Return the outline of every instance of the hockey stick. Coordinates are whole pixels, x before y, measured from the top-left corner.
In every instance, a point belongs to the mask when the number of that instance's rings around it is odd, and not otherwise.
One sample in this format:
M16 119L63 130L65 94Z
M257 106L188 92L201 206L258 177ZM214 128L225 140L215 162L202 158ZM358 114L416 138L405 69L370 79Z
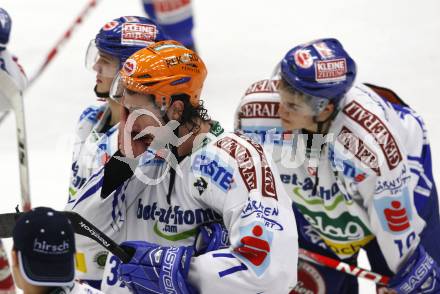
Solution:
M21 92L13 80L4 70L0 70L0 77L1 91L2 95L5 100L4 102L10 110L11 107L14 110L16 118L16 125L17 141L19 157L20 186L21 188L21 199L23 210L30 210L29 176L28 171L26 136L24 115L23 106L23 100ZM3 244L0 239L0 293L15 293L15 288L10 269L6 251ZM3 118L7 115L8 111L1 117Z
M349 264L341 261L300 248L299 251L299 256L302 260L314 263L318 265L325 266L354 276L359 278L363 278L384 286L388 285L390 278L386 276L363 269L354 265Z
M390 278L343 262L335 259L299 248L299 257L303 260L311 262L319 265L328 267L357 277L366 279L385 286L389 283ZM92 239L126 263L131 259L131 256L122 248L102 232L80 215L74 212L61 212L69 218L76 233ZM4 238L11 237L13 228L16 220L22 213L10 213L6 214L0 214L0 238Z
M89 12L92 8L96 7L98 0L90 0L80 13L75 19L73 23L69 27L63 34L49 52L46 57L44 61L37 71L30 79L28 87L32 85L38 77L40 77L42 73L57 54L59 50L71 36L74 30L78 25L82 23L84 18Z
M82 23L84 18L91 9L91 8L96 7L98 0L90 0L80 13L75 19L74 21L59 39L46 56L44 61L41 65L37 71L30 79L28 84L28 88L33 84L36 79L40 77L42 73L58 53L60 49L64 44L71 36L74 30L78 25ZM0 124L6 119L10 112L6 111L0 115Z
M23 99L22 93L13 80L4 70L0 70L0 77L1 91L9 103L11 108L14 110L16 119L16 126L17 140L19 159L20 186L21 188L21 199L23 211L28 211L31 207L30 193L29 178L28 157L26 139L26 132L24 112Z

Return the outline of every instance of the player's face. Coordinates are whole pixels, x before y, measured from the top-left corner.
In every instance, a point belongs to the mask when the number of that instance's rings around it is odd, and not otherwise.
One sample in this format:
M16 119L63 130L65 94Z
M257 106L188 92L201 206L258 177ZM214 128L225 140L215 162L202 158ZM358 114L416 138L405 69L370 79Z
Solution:
M99 52L95 63L93 69L96 73L96 84L98 92L103 93L109 92L113 79L117 73L119 69L119 60L115 57L105 53Z
M288 90L279 89L280 97L280 102L279 113L281 120L283 129L286 131L291 131L301 129L308 129L312 128L316 125L313 120L313 111L311 107L304 101L304 96L297 93L293 93Z
M126 116L129 120L131 114L135 120L133 123L127 123L125 126L131 129L127 132L130 132L133 144L145 148L149 146L153 138L150 133L141 138L134 140L135 137L147 127L159 127L164 124L160 110L155 103L154 96L150 95L142 94L126 89L125 88L122 100Z

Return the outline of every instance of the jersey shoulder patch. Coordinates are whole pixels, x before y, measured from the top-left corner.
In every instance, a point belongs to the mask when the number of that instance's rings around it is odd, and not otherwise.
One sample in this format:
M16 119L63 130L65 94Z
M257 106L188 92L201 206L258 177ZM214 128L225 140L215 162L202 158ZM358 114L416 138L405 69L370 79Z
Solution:
M342 114L337 122L336 131L335 135L343 141L343 145L348 149L361 146L370 147L369 154L373 151L382 153L387 166L389 170L393 170L403 161L404 157L403 150L401 150L401 126L394 124L398 120L393 110L384 109L383 104L371 97L370 100L366 95L357 95L351 99L348 99L341 109ZM361 144L350 146L346 146L351 140ZM353 150L357 153L363 150Z

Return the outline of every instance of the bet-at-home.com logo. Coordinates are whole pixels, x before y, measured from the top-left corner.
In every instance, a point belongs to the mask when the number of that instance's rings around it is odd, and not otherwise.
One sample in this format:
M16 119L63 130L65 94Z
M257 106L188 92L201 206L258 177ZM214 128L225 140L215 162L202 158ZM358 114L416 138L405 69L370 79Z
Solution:
M143 206L142 199L138 199L137 218L147 221L153 221L154 223L153 229L158 236L169 241L177 241L186 239L196 234L196 227L202 224L221 220L223 218L218 213L211 209L204 209L200 208L183 210L179 205L172 205L165 208L159 207L157 202L147 204ZM182 227L187 227L189 226L194 228L182 231Z

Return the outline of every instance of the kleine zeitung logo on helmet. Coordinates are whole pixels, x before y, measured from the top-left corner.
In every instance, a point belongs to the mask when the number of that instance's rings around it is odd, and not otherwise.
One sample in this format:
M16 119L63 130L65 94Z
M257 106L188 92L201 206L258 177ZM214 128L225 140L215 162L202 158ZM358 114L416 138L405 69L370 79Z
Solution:
M130 76L135 72L136 68L137 65L135 60L133 59L127 59L125 63L124 64L123 69L126 75L129 76Z
M309 51L310 50L304 50L303 49L296 51L294 54L294 59L296 64L300 67L305 69L310 68L313 64L313 59Z
M345 58L329 60L319 61L315 62L315 75L316 81L320 82L324 82L339 81L345 80L347 71L347 66Z
M157 34L157 29L155 25L136 23L124 23L122 27L121 40L121 44L138 45L147 45L155 41Z

